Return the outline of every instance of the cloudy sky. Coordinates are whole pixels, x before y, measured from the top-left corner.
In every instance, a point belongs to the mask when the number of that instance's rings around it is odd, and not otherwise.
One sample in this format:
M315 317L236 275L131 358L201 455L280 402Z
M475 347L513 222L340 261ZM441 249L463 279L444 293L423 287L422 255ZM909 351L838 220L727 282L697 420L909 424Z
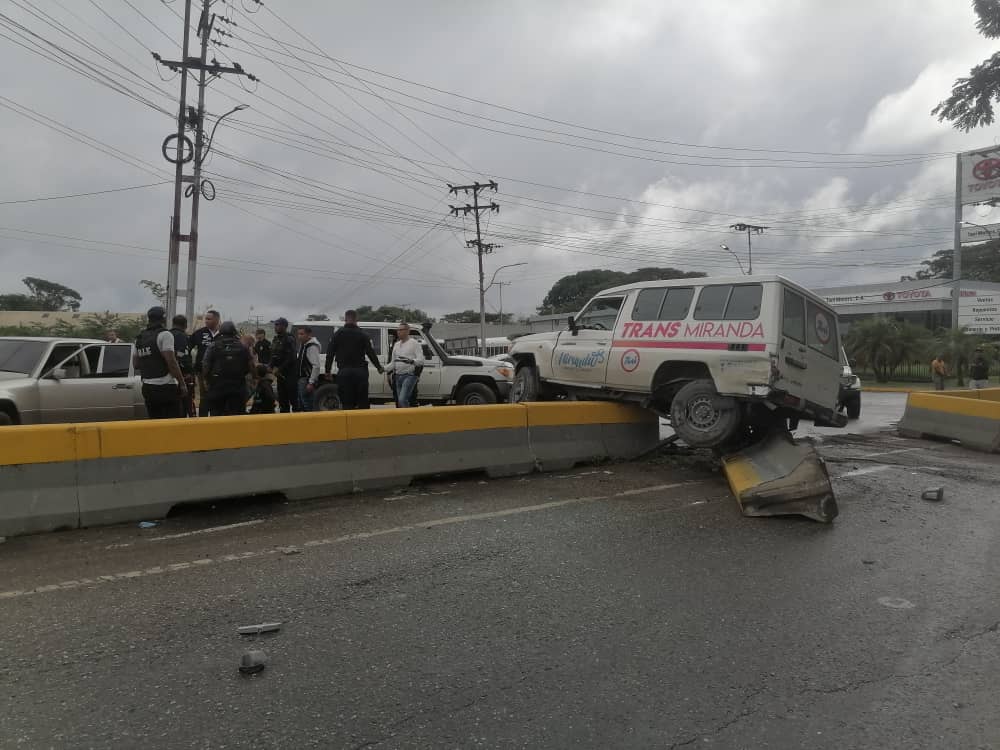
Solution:
M221 125L206 167L218 199L203 203L196 308L214 305L234 319L329 312L363 304L411 305L436 314L477 307L476 256L464 246L473 222L449 217L448 205L467 201L448 195L447 185L496 179L501 213L484 218L485 240L504 245L486 258L487 278L502 264L524 264L501 271L504 310L530 313L558 277L580 269L667 266L717 273L733 271L736 261L718 246L725 242L746 261L746 240L728 227L744 220L771 227L754 241L754 272L781 272L814 287L897 279L950 241L955 151L996 144L994 127L965 136L928 115L955 79L995 50L975 32L971 4L946 0L769 0L690 3L686 0L517 0L505 3L282 0L217 0L212 9L224 19L210 53L257 75L259 85L230 75L208 86L206 109L214 115L248 104ZM155 67L150 51L178 59L184 0L1 0L0 61L6 77L1 97L0 292L20 292L22 276L49 277L81 291L85 310L139 311L153 302L137 282L164 279L173 175L159 150L175 116L179 78ZM50 200L35 199L111 190L98 195ZM488 294L491 307L499 306L496 286Z

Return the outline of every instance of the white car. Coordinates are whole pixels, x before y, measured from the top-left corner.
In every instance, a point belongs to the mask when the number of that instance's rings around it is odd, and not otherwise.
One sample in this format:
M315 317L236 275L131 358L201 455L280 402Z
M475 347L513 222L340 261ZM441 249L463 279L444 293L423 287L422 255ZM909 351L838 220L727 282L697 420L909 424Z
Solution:
M97 340L44 337L0 337L0 425L81 422L140 419L147 417L141 390L141 381L132 366L133 344L124 343L112 344Z
M842 370L837 315L820 297L780 276L754 277L742 276L643 282L602 291L568 322L568 330L518 337L509 351L517 366L511 401L528 401L555 398L603 399L638 402L670 417L673 428L685 443L698 447L728 446L751 434L806 418L824 426L843 426L847 419L836 411Z
M417 401L421 404L448 404L475 405L492 404L508 401L514 371L511 363L495 359L450 355L430 333L430 326L425 324L421 331L412 330L411 336L422 343L426 362L418 382ZM358 326L371 338L377 358L383 366L388 362L392 346L395 342L397 324L392 322L359 322ZM394 399L390 383L369 363L369 393L371 403L392 403ZM293 324L293 334L299 327L310 326L321 347L321 361L325 360L326 351L331 337L342 324L325 321L302 321ZM315 402L319 410L339 409L336 383L327 382L316 389Z

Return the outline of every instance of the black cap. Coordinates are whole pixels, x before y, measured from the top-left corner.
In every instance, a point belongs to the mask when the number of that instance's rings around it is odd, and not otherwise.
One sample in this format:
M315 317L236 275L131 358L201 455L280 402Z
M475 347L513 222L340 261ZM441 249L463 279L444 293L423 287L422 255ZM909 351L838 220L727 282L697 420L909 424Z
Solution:
M150 321L157 320L166 320L166 310L161 306L153 306L147 312L147 317Z
M272 324L277 325L281 325L288 326L289 322L286 318L280 317L272 321Z

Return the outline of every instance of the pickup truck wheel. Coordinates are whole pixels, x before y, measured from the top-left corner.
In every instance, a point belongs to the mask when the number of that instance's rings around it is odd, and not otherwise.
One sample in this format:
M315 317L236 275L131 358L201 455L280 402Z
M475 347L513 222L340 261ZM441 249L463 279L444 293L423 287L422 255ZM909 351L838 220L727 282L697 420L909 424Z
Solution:
M459 389L456 395L455 400L458 405L485 405L498 403L498 395L488 386L482 383L468 383Z
M12 417L4 411L0 411L0 427L5 426L10 426L14 424Z
M337 386L331 383L328 383L319 387L314 394L314 409L317 411L328 411L339 410L342 408Z
M516 372L510 393L510 403L518 403L536 401L540 400L540 385L537 368L528 364L518 368Z
M730 442L736 435L740 428L742 421L740 410L735 398L719 396L711 380L695 380L683 386L673 398L670 409L671 423L676 434L689 446L699 448L716 447Z
M861 415L861 399L859 394L856 398L854 398L847 402L846 407L847 415L849 419L859 419Z

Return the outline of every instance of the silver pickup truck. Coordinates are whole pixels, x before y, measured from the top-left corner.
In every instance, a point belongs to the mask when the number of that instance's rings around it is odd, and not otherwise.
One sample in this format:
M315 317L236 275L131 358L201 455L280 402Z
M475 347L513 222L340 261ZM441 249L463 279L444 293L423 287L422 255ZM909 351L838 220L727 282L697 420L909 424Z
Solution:
M126 343L112 344L97 340L45 337L0 337L0 425L81 422L138 419L146 416L141 390L141 380L134 372L132 364L133 345Z

